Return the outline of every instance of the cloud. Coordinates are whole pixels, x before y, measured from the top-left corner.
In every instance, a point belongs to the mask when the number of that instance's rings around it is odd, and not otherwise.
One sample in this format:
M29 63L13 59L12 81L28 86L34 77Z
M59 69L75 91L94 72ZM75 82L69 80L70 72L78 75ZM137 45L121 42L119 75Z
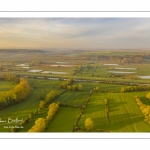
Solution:
M0 48L6 47L10 48L16 44L18 47L23 48L24 45L27 48L33 47L48 48L54 47L59 48L73 48L71 47L78 48L109 48L137 48L137 47L141 48L143 47L150 48L150 44L148 40L150 37L150 18L0 18L0 38L2 42L0 44Z

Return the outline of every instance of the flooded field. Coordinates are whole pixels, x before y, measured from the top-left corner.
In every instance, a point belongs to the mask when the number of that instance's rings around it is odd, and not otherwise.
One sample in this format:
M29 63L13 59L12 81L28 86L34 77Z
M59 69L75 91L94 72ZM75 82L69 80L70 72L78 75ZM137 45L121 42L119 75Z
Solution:
M139 78L146 79L150 79L150 76L139 76Z
M55 63L62 64L68 64L68 62L57 62Z
M122 74L133 74L137 72L123 72L119 71L121 72L117 71L108 71L109 73Z
M40 73L45 73L58 74L69 74L66 72L60 72L48 71L44 71Z
M120 64L102 64L105 65L107 65L110 66L108 65L113 66L118 66Z
M30 68L28 67L21 67L24 68Z
M129 70L138 70L135 68L114 68L114 69L118 70L116 69L121 70L126 70L124 69Z
M71 67L76 65L50 65L53 67Z
M25 67L30 65L24 64L19 64L14 66L21 67Z
M30 70L27 72L34 72L35 73L43 71L44 70Z

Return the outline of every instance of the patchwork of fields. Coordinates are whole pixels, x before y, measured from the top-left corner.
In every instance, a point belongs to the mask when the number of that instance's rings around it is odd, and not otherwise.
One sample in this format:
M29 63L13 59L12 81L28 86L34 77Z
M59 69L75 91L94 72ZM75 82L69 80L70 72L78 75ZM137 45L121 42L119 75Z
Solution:
M52 90L56 91L61 95L51 102L60 103L65 105L61 106L56 114L44 132L72 132L75 124L79 118L78 124L78 129L74 132L87 132L84 128L84 123L87 117L93 119L94 126L91 132L150 132L150 125L144 121L144 116L133 98L134 96L138 96L142 101L145 105L150 105L150 101L144 96L148 93L146 92L139 92L119 93L121 85L117 85L103 84L87 82L73 82L72 85L77 84L82 84L84 90L80 91L68 91L64 89L60 89L58 85L65 81L61 81L38 79L34 79L28 78L28 82L29 81L33 87L33 91L26 100L18 104L13 105L1 110L0 109L1 120L7 120L8 117L14 118L16 117L20 119L25 118L39 107L39 103L42 99L39 99L39 93L45 100L46 95ZM41 118L46 118L48 109L46 108L36 115L31 119L30 119L28 123L18 130L18 132L26 132L33 126L36 119ZM10 124L6 123L5 124L1 123L0 128L0 132L10 132L10 128L4 128L4 126L12 125L20 125L14 123ZM4 86L3 90L9 90L15 86L11 83L5 82ZM110 92L93 92L91 95L90 91L94 89L95 87L99 87L99 89L107 90ZM82 106L85 106L88 96L90 99L84 110L83 114L81 114L81 110ZM105 98L108 102L109 115L106 114L106 109ZM4 83L2 80L1 83ZM114 91L118 91L117 93ZM79 117L81 115L80 119Z
M145 96L146 92L139 92L135 93L115 93L103 94L95 93L93 94L84 114L81 119L79 123L79 125L83 126L86 118L92 118L94 123L94 131L98 131L119 132L148 132L150 131L150 127L148 123L144 122L144 116L136 103L133 98L135 95L141 97ZM105 112L105 104L104 100L107 98L108 100L109 116L109 120ZM143 99L146 101L146 98ZM148 103L150 104L149 100Z
M62 82L60 81L50 81L44 80L38 79L40 80L33 79L29 79L29 81L33 87L33 91L32 92L26 100L21 102L21 103L10 106L4 109L0 110L0 118L3 120L7 120L10 116L13 120L14 119L17 117L19 119L25 118L31 113L37 110L38 106L39 106L39 102L41 101L38 96L39 96L40 93L43 97L43 100L46 97L47 93L54 89L60 93L60 94L64 92L64 90L63 89L59 89L58 86L54 86L57 85ZM11 130L8 128L4 128L4 126L2 125L0 125L0 132L9 131ZM6 125L10 125L8 124L3 124ZM15 124L11 124L12 126ZM28 131L25 129L24 129L24 130ZM36 117L38 117L37 115ZM18 125L17 123L16 125ZM33 123L34 125L34 122Z
M104 51L69 51L63 52L56 52L40 51L38 55L29 51L25 54L21 55L22 51L17 55L14 54L15 58L10 54L9 56L12 60L5 60L9 53L3 54L4 52L1 53L0 74L2 79L7 74L18 77L23 77L31 84L30 93L26 99L13 103L16 99L16 95L11 95L12 90L17 84L12 83L9 79L6 81L0 80L0 90L1 94L0 105L0 132L12 132L10 127L17 126L21 126L17 120L25 119L29 120L17 130L17 132L27 132L35 123L38 118L42 118L46 119L49 110L48 106L53 103L57 103L59 105L59 109L49 122L47 121L45 132L88 132L85 127L85 121L87 118L91 118L93 122L93 127L91 132L150 132L150 125L144 121L145 117L133 97L135 96L139 97L143 104L150 105L150 101L145 97L148 92L150 83L149 77L150 75L150 55L149 51L138 51L136 52L127 50L127 51L116 50L112 51L108 50ZM47 96L52 90L59 94L53 99L51 93L47 99ZM70 83L67 83L68 79L72 79ZM8 123L9 118L12 122ZM136 87L141 85L141 88ZM24 95L23 91L21 94Z

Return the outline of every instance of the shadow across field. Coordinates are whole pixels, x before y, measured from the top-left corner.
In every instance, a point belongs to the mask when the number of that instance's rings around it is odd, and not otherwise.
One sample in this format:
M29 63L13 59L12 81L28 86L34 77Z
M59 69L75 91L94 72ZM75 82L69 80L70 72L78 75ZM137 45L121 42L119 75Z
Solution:
M123 105L128 103L124 102L117 102L113 99L108 99L108 104L109 112L111 112L119 110L118 106L119 108L119 106L123 106Z
M149 100L145 97L139 97L143 104L150 105L150 100Z
M136 123L144 120L144 116L143 115L139 115L130 113L125 113L127 114L120 114L114 115L114 113L112 117L110 114L110 123L109 127L110 125L110 129L111 131L116 130L118 130L122 128L126 127L126 131L124 132L135 132L133 131L140 132L140 131L136 131L133 124L134 124Z
M93 118L93 122L97 124L94 124L94 130L96 131L101 130L99 131L118 132L147 132L147 129L145 129L141 127L139 129L139 127L136 123L140 122L144 120L144 117L142 115L138 115L129 113L125 114L122 114L110 116L110 122L108 121L106 117Z
M105 105L103 104L94 104L90 105L90 107L88 107L88 112L87 109L85 109L86 113L89 112L90 113L96 110L97 111L104 111L105 109Z

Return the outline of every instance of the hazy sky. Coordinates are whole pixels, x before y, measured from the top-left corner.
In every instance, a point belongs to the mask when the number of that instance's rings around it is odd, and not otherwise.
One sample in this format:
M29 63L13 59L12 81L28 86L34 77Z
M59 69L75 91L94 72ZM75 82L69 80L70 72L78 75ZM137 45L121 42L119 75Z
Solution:
M128 48L137 49L146 48L150 48L150 18L40 18L0 18L0 48L22 48L45 49L51 48L84 49L98 49L109 48L113 49L118 48L124 49Z

